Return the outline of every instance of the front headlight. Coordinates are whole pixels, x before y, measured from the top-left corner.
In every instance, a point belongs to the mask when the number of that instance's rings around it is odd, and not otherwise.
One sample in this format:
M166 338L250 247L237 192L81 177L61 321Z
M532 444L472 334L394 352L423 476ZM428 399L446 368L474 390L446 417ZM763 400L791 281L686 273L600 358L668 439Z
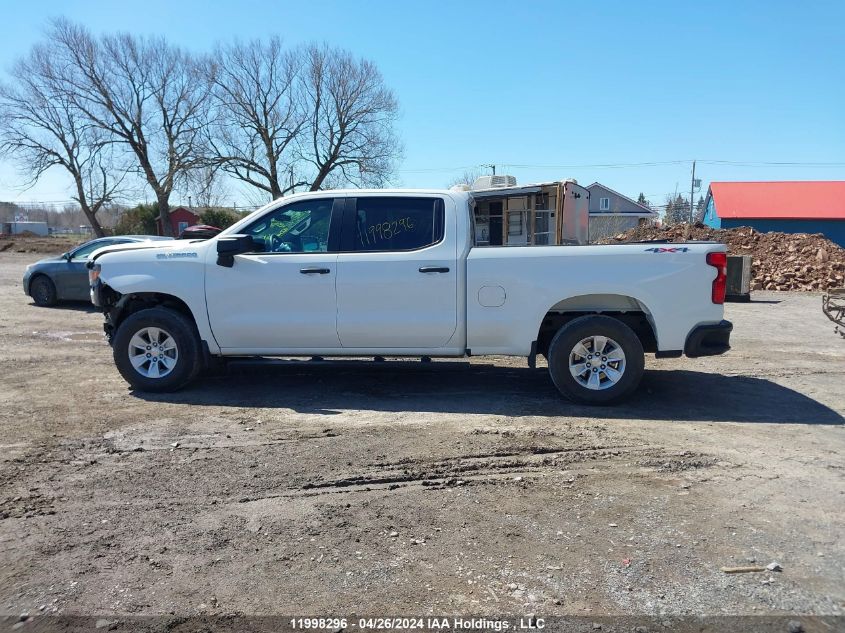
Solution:
M96 263L89 267L88 277L89 279L89 285L92 286L96 283L99 278L101 269L100 265Z

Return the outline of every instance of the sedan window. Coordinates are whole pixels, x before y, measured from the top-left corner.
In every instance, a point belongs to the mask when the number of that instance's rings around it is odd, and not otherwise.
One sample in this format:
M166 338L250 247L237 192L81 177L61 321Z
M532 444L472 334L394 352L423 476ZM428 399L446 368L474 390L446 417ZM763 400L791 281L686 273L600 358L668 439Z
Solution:
M71 253L71 260L87 260L93 252L100 248L113 245L128 243L132 241L132 240L120 238L105 238L86 243Z
M113 240L97 240L85 244L72 252L70 258L75 260L84 259L88 259L91 253L98 249L115 243Z

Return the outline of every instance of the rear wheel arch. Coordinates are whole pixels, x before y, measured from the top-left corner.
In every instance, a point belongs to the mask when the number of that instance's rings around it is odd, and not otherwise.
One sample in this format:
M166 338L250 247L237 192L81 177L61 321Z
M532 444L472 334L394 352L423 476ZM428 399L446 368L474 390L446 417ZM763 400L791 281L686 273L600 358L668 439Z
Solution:
M657 340L656 329L652 313L644 302L630 295L616 294L597 294L571 296L557 302L548 309L541 319L536 338L537 343L536 352L546 357L552 340L560 329L575 319L589 315L602 315L617 319L632 329L636 334L646 352L657 352Z

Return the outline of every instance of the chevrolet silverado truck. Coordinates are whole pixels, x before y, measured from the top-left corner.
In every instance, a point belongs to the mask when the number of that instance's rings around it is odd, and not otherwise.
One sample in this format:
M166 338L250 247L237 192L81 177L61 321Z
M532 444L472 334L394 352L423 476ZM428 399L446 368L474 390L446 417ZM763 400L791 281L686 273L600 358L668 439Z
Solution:
M533 237L526 246L479 246L475 215L480 198L476 191L454 190L341 190L297 194L274 201L207 241L107 247L96 252L89 266L92 302L106 314L105 329L118 371L136 391L174 391L192 381L203 369L237 357L264 358L300 356L413 357L523 356L533 368L538 354L546 358L553 385L567 398L583 404L606 404L622 400L636 389L644 372L644 353L665 357L716 355L729 350L730 323L722 319L726 280L726 246L718 243L633 243L614 245L537 245ZM510 217L503 224L493 217L494 237L514 233L519 222ZM544 221L539 212L529 223L534 226Z

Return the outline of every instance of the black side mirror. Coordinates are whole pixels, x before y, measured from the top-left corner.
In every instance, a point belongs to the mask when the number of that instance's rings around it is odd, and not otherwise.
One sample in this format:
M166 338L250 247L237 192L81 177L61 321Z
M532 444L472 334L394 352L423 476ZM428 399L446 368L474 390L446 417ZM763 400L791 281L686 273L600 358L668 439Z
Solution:
M252 236L239 234L219 238L217 241L217 251L218 253L217 264L226 267L232 267L234 263L234 256L240 254L250 252L254 250L254 245Z

